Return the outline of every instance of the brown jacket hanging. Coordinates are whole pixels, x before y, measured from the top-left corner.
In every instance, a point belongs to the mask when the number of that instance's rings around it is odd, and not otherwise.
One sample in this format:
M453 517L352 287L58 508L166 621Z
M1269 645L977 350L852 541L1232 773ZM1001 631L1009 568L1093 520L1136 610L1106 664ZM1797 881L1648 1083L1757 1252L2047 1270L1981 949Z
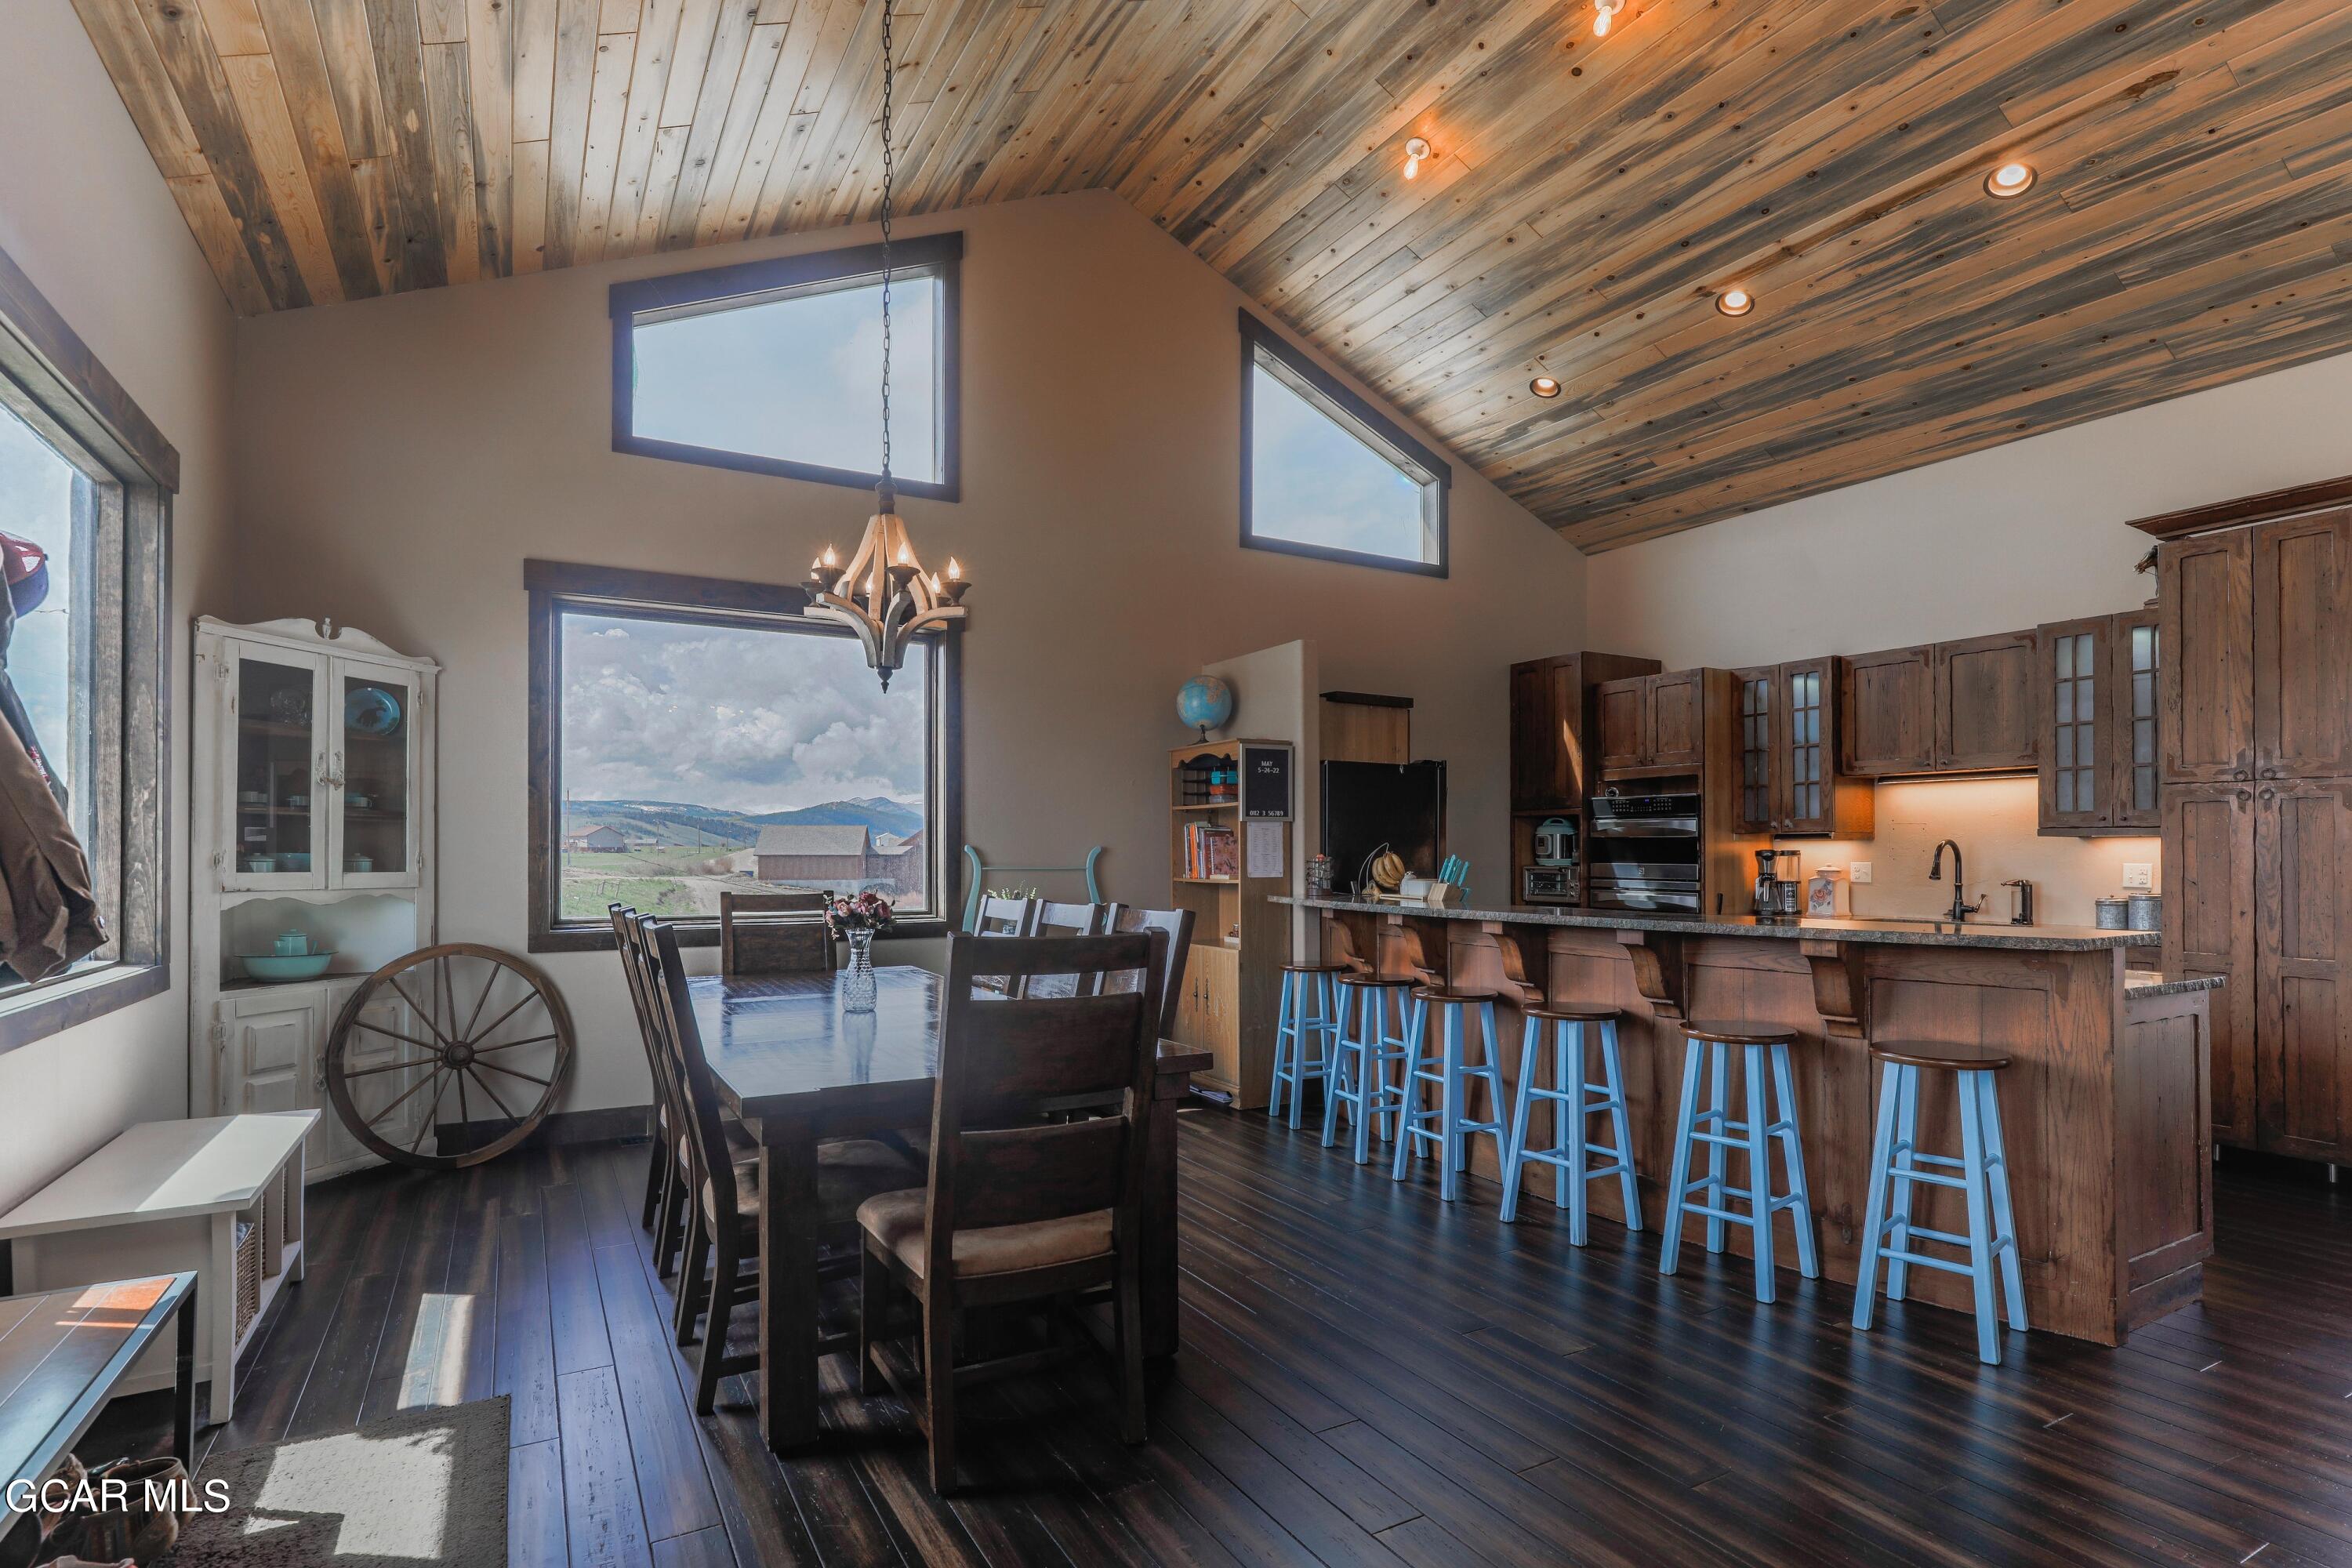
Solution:
M84 851L41 772L13 729L0 723L0 957L27 982L46 978L101 946L108 938L91 892L91 878Z

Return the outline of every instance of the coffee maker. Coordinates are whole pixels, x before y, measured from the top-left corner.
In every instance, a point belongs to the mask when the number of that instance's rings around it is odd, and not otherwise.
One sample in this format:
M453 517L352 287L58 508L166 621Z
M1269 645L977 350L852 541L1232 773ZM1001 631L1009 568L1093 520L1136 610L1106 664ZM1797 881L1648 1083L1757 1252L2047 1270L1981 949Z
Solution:
M1797 879L1800 857L1797 850L1764 848L1756 850L1757 873L1752 892L1752 904L1756 918L1770 920L1797 918L1802 910L1802 889Z

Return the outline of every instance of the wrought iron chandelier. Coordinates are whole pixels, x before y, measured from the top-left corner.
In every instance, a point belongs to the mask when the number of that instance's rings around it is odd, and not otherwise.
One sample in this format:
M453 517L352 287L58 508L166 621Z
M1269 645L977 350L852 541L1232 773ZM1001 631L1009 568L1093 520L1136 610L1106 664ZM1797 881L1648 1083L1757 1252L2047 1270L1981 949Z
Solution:
M894 187L892 5L885 4L882 14L882 90L879 128L884 164L880 211L882 261L882 457L876 507L856 552L845 569L831 544L813 563L807 584L809 616L845 626L856 634L886 692L912 637L966 617L961 602L969 586L959 562L950 557L945 577L925 572L915 554L904 521L896 514L896 492L890 471L891 247Z

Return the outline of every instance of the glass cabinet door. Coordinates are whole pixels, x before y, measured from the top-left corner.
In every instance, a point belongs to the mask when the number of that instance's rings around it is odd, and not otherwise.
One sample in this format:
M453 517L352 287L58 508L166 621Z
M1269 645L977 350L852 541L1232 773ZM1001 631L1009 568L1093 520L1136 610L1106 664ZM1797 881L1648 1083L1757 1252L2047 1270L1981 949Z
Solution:
M336 658L331 667L332 734L329 769L336 802L331 824L332 886L348 888L416 886L418 878L420 765L417 749L419 688L415 673L396 668Z
M2105 827L2110 825L2112 775L2109 752L2114 737L2104 705L2110 701L2105 617L2043 628L2048 722L2044 737L2042 823L2053 827Z
M327 691L325 658L233 642L226 648L224 671L235 742L227 751L227 777L220 782L230 826L223 837L221 884L226 889L324 888L324 752L318 719Z
M2116 826L2145 826L2154 831L2160 824L2158 689L2159 652L2158 629L2152 612L2116 616L2116 653L2118 666L2115 683L2116 764L2112 817Z
M1776 805L1772 784L1774 668L1735 671L1739 717L1738 789L1736 831L1745 834L1765 834L1775 830Z
M1786 779L1783 831L1828 832L1832 828L1825 769L1825 749L1828 668L1824 663L1787 668L1783 683Z

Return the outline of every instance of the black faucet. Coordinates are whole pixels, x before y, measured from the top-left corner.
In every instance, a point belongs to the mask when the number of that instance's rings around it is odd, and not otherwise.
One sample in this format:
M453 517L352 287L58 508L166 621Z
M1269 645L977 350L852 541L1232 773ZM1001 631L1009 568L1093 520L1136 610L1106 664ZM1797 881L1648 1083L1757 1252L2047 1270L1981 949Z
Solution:
M1981 903L1970 904L1966 901L1962 853L1956 841L1948 838L1937 845L1928 879L1940 881L1943 852L1947 847L1952 851L1954 893L1948 918L1954 924L1964 923L1969 916L1981 908Z

